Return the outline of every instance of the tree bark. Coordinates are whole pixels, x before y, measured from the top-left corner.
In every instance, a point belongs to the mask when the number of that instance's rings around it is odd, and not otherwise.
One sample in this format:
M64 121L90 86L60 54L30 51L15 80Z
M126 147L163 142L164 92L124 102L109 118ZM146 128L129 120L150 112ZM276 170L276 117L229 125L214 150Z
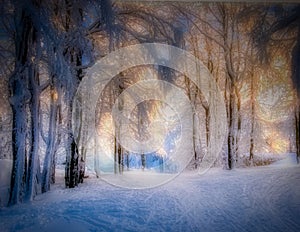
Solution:
M48 131L46 152L44 162L42 176L42 192L46 192L50 190L50 184L56 180L53 180L53 169L55 169L55 160L56 144L57 128L58 104L58 93L54 83L52 83L50 87L50 111Z
M295 114L295 133L296 137L295 135L296 149L296 154L297 162L299 165L300 157L300 130L299 132L300 128L300 116L298 102L296 107Z
M254 136L255 118L255 93L254 86L255 82L253 70L252 68L251 75L250 91L250 95L251 113L251 121L250 138L250 143L249 156L249 160L251 164L253 164L254 152Z
M298 30L297 41L292 54L292 78L294 86L296 90L296 97L295 118L295 131L296 137L295 135L296 141L296 150L297 162L299 165L300 161L300 22L298 19ZM298 5L298 12L300 8Z
M10 92L11 96L10 101L13 114L13 129L12 136L13 158L13 168L12 172L10 196L9 204L12 205L27 200L32 200L36 192L37 176L39 169L38 153L39 141L39 87L37 82L38 76L36 63L35 59L37 54L34 54L37 44L36 45L37 32L34 26L30 15L26 10L25 5L17 3L15 18L16 25L15 38L15 50L16 56L14 73L10 79ZM27 140L27 135L30 131L31 137ZM29 127L32 130L28 131ZM25 144L28 141L29 145ZM31 149L28 152L27 148ZM28 158L29 163L26 162Z
M66 63L71 67L65 67L71 69L72 79L72 86L65 86L67 92L66 94L67 116L67 144L66 155L65 178L65 187L73 188L84 180L79 178L81 178L80 171L83 167L84 170L84 162L82 156L79 152L72 130L72 117L73 101L79 84L83 77L83 70L80 68L76 68L82 66L82 54L83 52L81 48L74 45L72 45L64 50L62 55L67 62ZM65 0L66 7L65 22L65 29L67 33L71 33L71 29L75 21L75 25L78 23L82 23L82 18L72 18L71 9L75 10L82 11L82 9L74 9L76 5L70 0Z
M10 196L9 205L17 204L23 201L24 194L25 190L25 183L27 171L27 161L26 140L27 126L26 119L27 115L26 110L26 93L23 86L26 86L26 75L21 73L18 71L18 77L13 77L12 91L13 98L11 102L12 102L13 123L12 138L13 165L11 181Z
M39 154L38 156L39 148L40 126L40 122L39 118L40 114L40 96L39 79L35 64L28 70L32 71L29 74L29 87L31 94L30 106L31 122L31 144L29 156L28 171L27 189L26 194L26 200L33 200L34 196L40 191L37 187L40 183L40 173Z

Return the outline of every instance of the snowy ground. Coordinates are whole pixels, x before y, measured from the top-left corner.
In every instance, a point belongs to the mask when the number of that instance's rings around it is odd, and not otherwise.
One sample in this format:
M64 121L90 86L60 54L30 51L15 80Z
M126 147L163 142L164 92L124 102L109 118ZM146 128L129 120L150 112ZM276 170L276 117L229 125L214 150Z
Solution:
M220 231L300 231L300 167L292 164L291 159L286 159L270 166L240 169L229 171L213 168L204 175L199 176L192 172L186 172L167 184L156 188L143 190L129 190L112 186L103 181L93 178L86 179L85 183L74 189L64 189L62 183L55 185L49 193L38 196L34 202L15 206L11 208L0 209L0 232L13 231L73 231L77 232L90 231Z

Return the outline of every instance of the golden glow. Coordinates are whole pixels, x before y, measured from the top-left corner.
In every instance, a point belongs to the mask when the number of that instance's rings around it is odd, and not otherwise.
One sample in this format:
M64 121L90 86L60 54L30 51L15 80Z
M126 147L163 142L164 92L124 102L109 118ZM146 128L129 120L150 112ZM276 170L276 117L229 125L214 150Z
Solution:
M275 154L276 153L285 153L288 149L289 145L288 141L284 140L286 139L281 139L277 138L279 139L273 139L271 142L271 147Z
M100 123L100 124L97 129L98 143L96 146L101 146L103 152L112 158L113 157L113 153L114 129L115 131L114 127L112 117L109 113L104 113L101 118Z
M266 76L261 76L260 80L259 91L257 94L256 102L257 116L262 120L269 122L277 122L285 120L289 117L293 110L294 102L294 95L291 87L289 84L274 80L270 80L270 78Z
M267 135L266 140L266 142L269 147L270 152L275 153L273 154L278 154L287 152L289 148L289 140L279 133L277 132L271 132Z
M51 95L53 100L56 101L58 100L58 94L56 90L54 89L51 90Z

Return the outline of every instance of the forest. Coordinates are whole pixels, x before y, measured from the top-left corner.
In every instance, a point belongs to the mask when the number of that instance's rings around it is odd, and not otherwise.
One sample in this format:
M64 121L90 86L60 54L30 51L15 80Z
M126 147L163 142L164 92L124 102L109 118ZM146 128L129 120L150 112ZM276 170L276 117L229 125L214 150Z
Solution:
M117 185L143 188L155 186L172 178L185 170L204 172L211 167L228 170L268 165L290 154L294 154L299 164L300 156L300 5L296 3L275 4L267 3L228 2L132 1L88 0L0 0L0 153L1 175L7 177L8 188L1 188L0 202L2 206L31 202L40 194L48 192L57 180L57 171L63 170L64 187L68 189L81 185L93 174ZM126 174L136 172L145 176L145 181L139 185L125 179ZM152 182L146 178L148 172L166 176ZM121 176L123 183L115 179Z

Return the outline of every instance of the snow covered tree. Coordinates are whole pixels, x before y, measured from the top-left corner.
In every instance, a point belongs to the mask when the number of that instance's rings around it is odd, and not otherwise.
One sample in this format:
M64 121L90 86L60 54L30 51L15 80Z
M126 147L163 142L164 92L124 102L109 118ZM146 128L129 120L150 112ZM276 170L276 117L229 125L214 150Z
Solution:
M297 160L299 164L300 156L300 109L299 105L300 93L300 30L300 5L293 5L289 7L285 7L282 5L276 5L271 7L266 7L260 16L261 20L259 20L257 24L252 33L253 37L254 43L259 52L259 56L262 63L267 63L270 57L270 49L274 35L279 32L294 30L296 34L296 39L293 47L292 56L292 63L291 67L292 71L292 78L297 99L295 109L295 132ZM274 19L271 22L270 18Z
M228 169L232 169L238 161L239 157L239 145L241 126L242 122L241 115L241 96L240 92L242 80L245 76L248 70L249 61L247 57L248 55L250 44L250 39L242 29L242 24L238 19L240 12L244 9L244 5L238 5L223 3L219 3L212 5L207 4L200 6L204 13L200 15L193 7L186 7L186 9L176 9L186 17L193 26L194 30L204 36L203 41L208 39L217 46L220 47L223 57L223 68L224 73L223 77L225 81L225 92L224 94L227 112L228 129L227 146L227 159L226 164ZM207 67L211 70L217 66L219 70L220 68L212 62L212 58L208 56Z
M13 114L13 132L12 136L13 156L13 168L11 186L10 204L18 203L27 200L31 200L39 191L40 174L38 150L39 146L39 135L40 131L39 118L40 103L39 97L41 92L46 86L39 84L39 70L38 63L41 58L40 36L38 26L34 23L33 16L29 9L28 2L14 1L15 37L15 69L10 78L10 102ZM38 2L31 3L38 5Z

